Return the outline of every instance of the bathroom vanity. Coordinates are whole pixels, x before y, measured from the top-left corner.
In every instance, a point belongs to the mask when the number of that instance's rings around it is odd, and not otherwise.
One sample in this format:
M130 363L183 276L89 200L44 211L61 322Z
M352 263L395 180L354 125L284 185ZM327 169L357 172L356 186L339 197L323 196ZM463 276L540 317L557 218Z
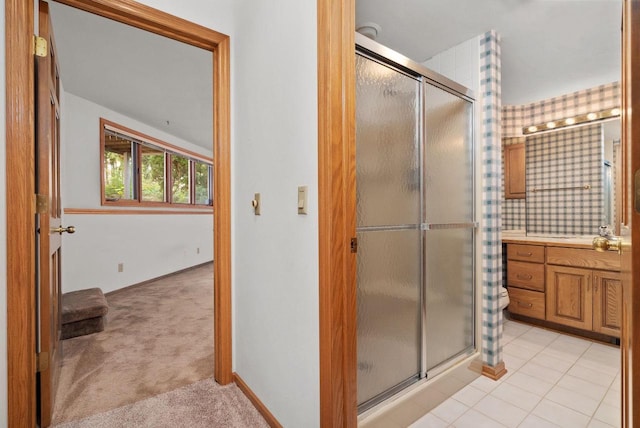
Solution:
M603 340L609 340L620 337L622 298L622 290L620 274L621 257L616 251L598 252L592 249L592 238L553 238L518 236L513 235L502 238L506 248L506 282L510 299L508 310L513 319L518 319Z

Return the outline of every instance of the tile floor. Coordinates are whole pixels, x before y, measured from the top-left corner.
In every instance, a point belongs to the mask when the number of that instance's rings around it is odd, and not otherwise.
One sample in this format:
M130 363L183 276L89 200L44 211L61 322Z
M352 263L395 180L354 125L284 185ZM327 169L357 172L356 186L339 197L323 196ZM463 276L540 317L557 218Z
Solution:
M593 427L604 428L620 426L620 354L618 348L507 320L504 329L504 360L509 373L496 382L484 377L478 378L411 425L411 428L451 427L460 428L496 428L503 427L536 428L557 427L568 428Z

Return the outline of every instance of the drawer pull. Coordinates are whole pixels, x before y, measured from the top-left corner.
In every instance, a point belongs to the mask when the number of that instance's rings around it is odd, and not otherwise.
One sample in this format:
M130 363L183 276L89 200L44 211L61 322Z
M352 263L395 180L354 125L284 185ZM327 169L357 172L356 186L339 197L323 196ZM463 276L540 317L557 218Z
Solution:
M532 256L532 252L522 252L518 251L517 254L519 256L529 257Z
M532 278L532 275L528 274L521 274L519 273L516 275L518 279L529 280L533 279Z
M519 307L520 306L526 308L532 308L533 304L531 303L526 303L526 304L519 301L518 302L517 301Z

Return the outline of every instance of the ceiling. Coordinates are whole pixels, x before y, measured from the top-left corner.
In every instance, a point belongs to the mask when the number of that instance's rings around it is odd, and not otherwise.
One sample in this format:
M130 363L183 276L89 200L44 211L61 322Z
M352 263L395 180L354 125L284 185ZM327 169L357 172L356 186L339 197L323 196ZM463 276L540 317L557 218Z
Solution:
M356 0L356 25L373 22L383 27L376 41L393 49L418 62L422 62L451 47L493 29L501 35L502 95L503 104L524 104L620 80L620 44L621 0L405 0L399 1L377 0Z
M382 27L377 41L419 62L425 61L434 55L494 28L501 35L502 85L503 104L524 104L618 80L620 75L620 40L621 0L356 0L356 24L375 22ZM213 138L212 109L212 56L210 52L66 6L51 1L51 12L64 90L210 150Z
M64 90L212 151L213 145L213 103L212 54L204 50L57 3L50 2L51 15L58 54L61 78Z

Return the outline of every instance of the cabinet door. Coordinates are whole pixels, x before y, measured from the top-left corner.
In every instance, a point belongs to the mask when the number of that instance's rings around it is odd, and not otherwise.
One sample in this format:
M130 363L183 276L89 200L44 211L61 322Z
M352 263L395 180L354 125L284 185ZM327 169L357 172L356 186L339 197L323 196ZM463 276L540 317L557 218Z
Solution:
M525 143L519 143L505 146L504 160L505 164L504 168L505 174L505 199L524 199L526 195L525 184Z
M622 284L620 272L594 271L593 286L594 284L593 309L593 330L597 332L620 338L621 315L622 305Z
M548 265L546 279L546 319L552 322L587 330L592 330L592 270L560 266L554 266Z

